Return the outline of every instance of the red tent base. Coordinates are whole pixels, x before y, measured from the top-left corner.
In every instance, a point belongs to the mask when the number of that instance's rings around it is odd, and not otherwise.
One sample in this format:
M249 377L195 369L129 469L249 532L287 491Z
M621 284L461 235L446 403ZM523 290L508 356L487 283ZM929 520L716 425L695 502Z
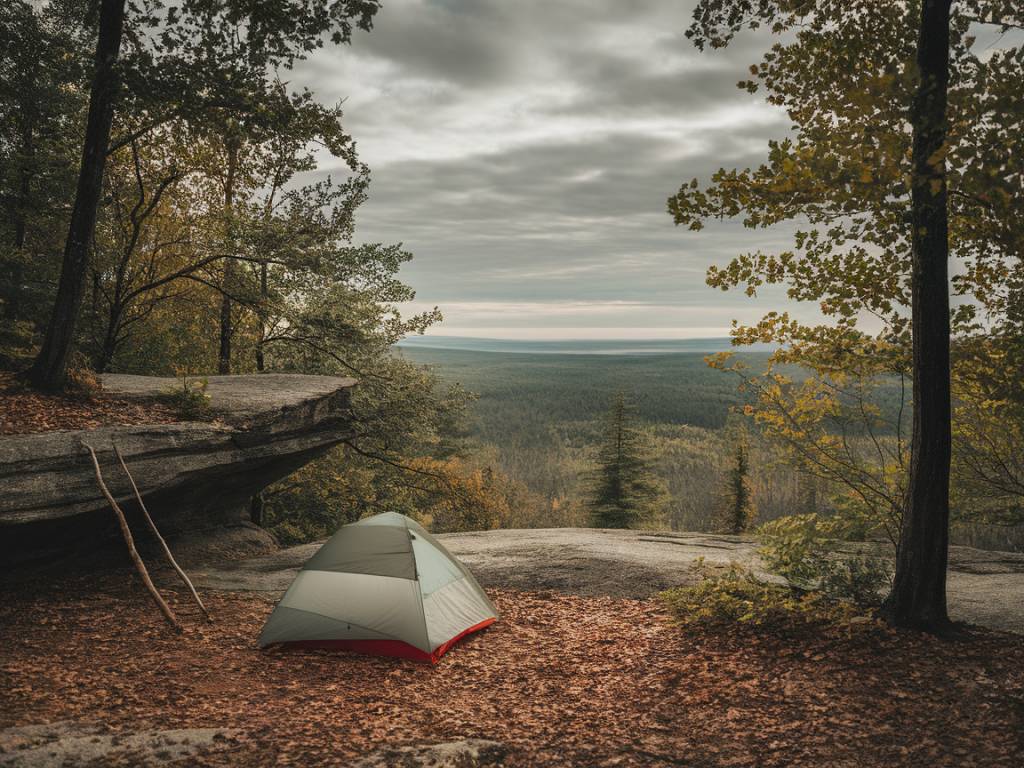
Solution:
M431 653L425 652L402 641L381 639L367 640L311 640L287 642L282 644L287 647L344 650L362 654L406 658L425 663L436 664L444 654L465 637L494 623L495 618L490 618L463 631L437 648Z

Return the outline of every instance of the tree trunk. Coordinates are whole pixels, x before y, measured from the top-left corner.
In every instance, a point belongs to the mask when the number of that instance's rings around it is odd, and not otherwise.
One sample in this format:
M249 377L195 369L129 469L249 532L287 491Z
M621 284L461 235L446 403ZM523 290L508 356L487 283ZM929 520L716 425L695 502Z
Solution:
M911 112L913 135L912 220L913 425L909 487L904 511L893 587L883 606L882 615L894 625L937 631L949 625L946 601L946 578L948 551L950 461L951 455L950 334L948 271L948 216L945 153L947 138L946 106L949 75L950 19L951 0L925 0L922 9L917 58L920 79Z
M98 39L95 57L95 71L90 92L90 102L75 200L66 241L58 289L51 317L42 346L30 373L30 379L35 386L46 389L57 389L63 387L78 314L83 298L90 245L93 238L114 111L119 89L119 80L116 68L124 23L125 0L101 0Z
M106 373L117 350L119 336L121 329L121 308L115 305L111 308L106 330L99 357L96 361L96 373Z
M220 316L220 327L218 373L224 375L231 374L231 343L232 339L231 300L229 295L234 281L234 259L229 256L225 260L223 276ZM228 234L226 241L229 250L235 245L231 230L233 226L233 200L238 148L234 138L228 137L226 141L227 147L227 162L224 205L227 218Z
M252 522L256 525L262 527L264 523L265 499L261 491L251 496L250 503L250 517Z
M264 341L266 334L266 305L269 294L268 264L264 261L260 266L260 301L259 324L259 337L255 352L256 370L261 373L265 371Z
M231 299L225 291L221 296L220 319L219 353L218 362L218 374L227 375L231 373L231 338L232 334L231 311ZM234 261L228 257L225 261L223 277L223 283L226 291L233 280L234 270Z

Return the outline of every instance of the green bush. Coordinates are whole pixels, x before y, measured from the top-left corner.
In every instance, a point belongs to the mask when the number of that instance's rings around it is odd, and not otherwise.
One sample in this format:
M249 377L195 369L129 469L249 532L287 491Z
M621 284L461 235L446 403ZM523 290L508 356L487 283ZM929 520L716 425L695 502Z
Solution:
M817 588L827 567L828 553L827 538L816 514L811 513L784 517L763 524L758 530L762 543L759 553L769 571L782 577L792 587L808 591Z
M162 393L159 398L164 403L171 407L179 417L187 419L197 418L204 415L209 409L211 397L207 394L208 380L204 378L190 381L187 376L181 376L181 386L172 388Z
M873 607L879 604L881 591L891 580L891 567L888 559L862 551L852 554L841 553L839 544L844 532L842 520L822 520L814 513L784 517L765 524L758 529L763 543L759 551L768 571L781 576L792 589L804 592L820 592L830 599L849 602L862 607Z
M875 607L880 604L882 590L891 585L892 569L889 562L883 558L862 553L852 556L844 555L828 563L821 581L821 591L833 599L844 600L861 607Z
M683 625L721 626L738 623L760 626L791 622L806 623L839 623L848 622L860 613L853 604L843 601L834 601L822 592L799 592L785 585L770 583L757 578L750 570L734 563L720 573L710 573L700 560L695 568L702 576L696 585L672 589L661 593L659 597L676 620Z
M280 545L285 546L290 546L304 543L319 538L323 538L329 534L325 531L316 530L312 532L295 523L290 521L286 521L274 525L268 529Z

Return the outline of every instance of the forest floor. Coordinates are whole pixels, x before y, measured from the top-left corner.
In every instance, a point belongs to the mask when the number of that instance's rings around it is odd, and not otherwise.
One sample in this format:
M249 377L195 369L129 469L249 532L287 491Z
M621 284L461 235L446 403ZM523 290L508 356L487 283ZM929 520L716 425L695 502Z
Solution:
M892 630L870 622L840 629L781 626L769 630L740 626L720 630L679 627L665 614L657 600L490 587L502 617L496 625L465 640L433 667L404 660L319 651L258 650L254 641L272 606L268 593L203 591L216 621L207 625L165 571L157 577L188 629L179 637L168 629L133 574L127 569L0 588L0 766L120 765L179 764L211 766L320 765L432 765L587 766L1007 766L1024 765L1024 637L978 629L949 640Z
M0 371L0 435L17 435L66 430L91 429L107 426L169 423L181 420L172 407L154 400L143 401L137 398L128 398L102 392L99 388L93 393L74 396L47 394L34 391L23 386L12 372Z

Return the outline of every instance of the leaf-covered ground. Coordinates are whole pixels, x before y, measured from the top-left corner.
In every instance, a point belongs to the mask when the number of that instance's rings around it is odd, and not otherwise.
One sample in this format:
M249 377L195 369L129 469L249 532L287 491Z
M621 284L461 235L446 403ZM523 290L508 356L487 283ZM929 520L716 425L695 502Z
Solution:
M465 641L433 668L406 661L318 651L258 651L254 640L272 605L254 594L211 593L205 596L217 622L203 625L181 592L168 593L190 628L184 636L172 636L132 576L116 574L30 589L5 589L0 596L0 727L64 720L91 722L124 734L144 729L223 728L238 734L229 745L189 759L189 765L336 765L381 746L440 742L468 736L503 741L508 765L867 766L1024 766L1024 638L985 632L947 641L865 625L846 631L683 630L671 623L655 602L509 591L492 593L503 616L497 625Z
M63 430L91 429L106 426L168 423L181 420L172 409L161 403L113 396L99 392L89 398L39 393L21 386L12 373L0 371L0 435L18 435Z

